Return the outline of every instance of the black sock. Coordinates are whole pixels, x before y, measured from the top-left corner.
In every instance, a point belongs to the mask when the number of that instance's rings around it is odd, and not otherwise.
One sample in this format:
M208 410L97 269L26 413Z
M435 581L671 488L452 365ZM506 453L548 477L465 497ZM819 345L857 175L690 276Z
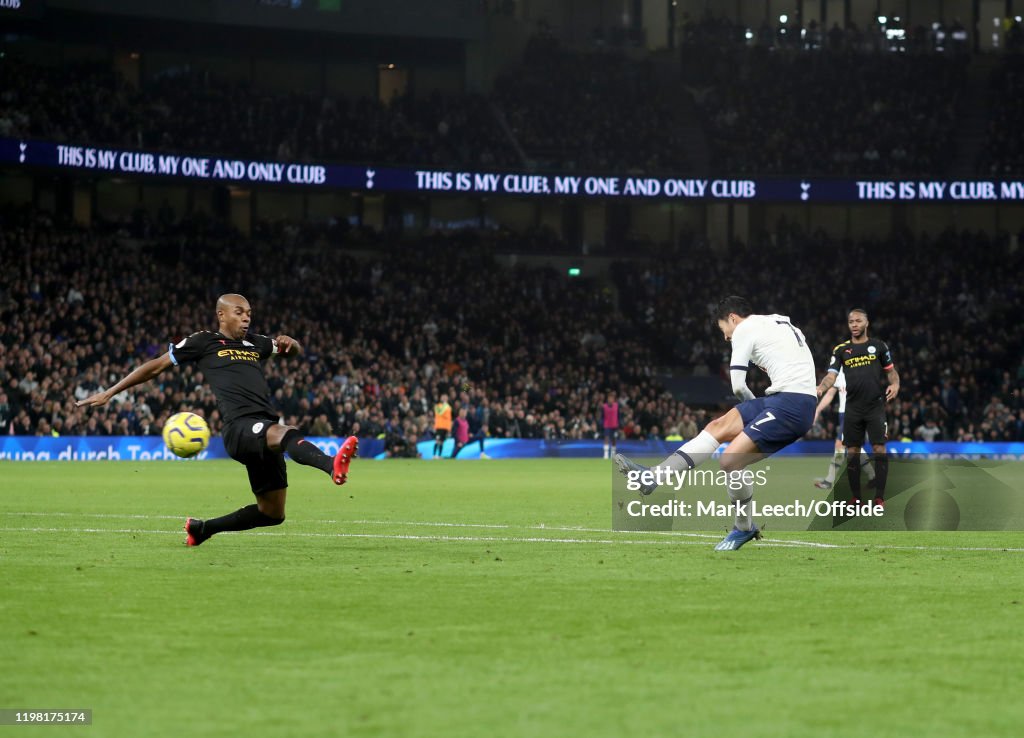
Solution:
M333 458L324 453L314 444L305 439L298 430L293 429L286 432L282 439L281 445L283 450L288 453L289 457L297 463L314 467L333 475Z
M856 459L849 458L848 454L847 472L851 491L854 499L859 499L861 492L861 466L859 457Z
M875 499L884 499L884 495L886 484L889 464L887 456L884 451L874 453L873 458L876 475L875 482L876 486Z
M218 518L205 520L199 535L203 540L222 531L240 531L260 527L274 526L282 523L283 519L273 518L261 512L255 503Z

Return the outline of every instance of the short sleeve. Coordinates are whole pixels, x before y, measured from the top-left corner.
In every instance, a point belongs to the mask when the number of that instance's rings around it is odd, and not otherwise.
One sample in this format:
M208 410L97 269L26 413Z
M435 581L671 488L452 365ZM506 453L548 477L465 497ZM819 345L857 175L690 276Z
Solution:
M249 334L246 339L257 348L261 360L265 359L279 352L278 346L276 340L260 334Z
M752 331L746 328L742 322L733 332L731 343L732 345L732 352L729 367L731 371L741 371L745 373L749 368L753 346L753 338Z
M212 338L212 333L202 331L193 334L178 342L169 344L168 350L172 363L177 366L182 364L196 361L203 356Z
M843 359L841 351L842 344L839 345L835 346L832 352L829 363L828 371L838 374L843 370Z
M889 348L887 344L883 342L880 346L882 366L883 370L888 371L894 367L894 362Z

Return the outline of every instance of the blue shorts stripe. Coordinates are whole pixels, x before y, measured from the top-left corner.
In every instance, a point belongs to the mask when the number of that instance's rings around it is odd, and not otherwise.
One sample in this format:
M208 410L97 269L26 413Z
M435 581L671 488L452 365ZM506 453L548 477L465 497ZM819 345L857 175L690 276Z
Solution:
M695 465L691 457L680 449L674 453L685 460L691 470Z

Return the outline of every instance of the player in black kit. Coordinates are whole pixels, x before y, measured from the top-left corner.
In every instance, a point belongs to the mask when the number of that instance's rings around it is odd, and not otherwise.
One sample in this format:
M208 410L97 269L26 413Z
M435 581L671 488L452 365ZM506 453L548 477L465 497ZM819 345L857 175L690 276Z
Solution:
M252 491L258 502L221 517L205 520L190 518L186 520L187 545L196 547L216 533L278 525L284 522L287 480L284 452L298 463L315 467L329 474L337 485L345 484L351 460L357 452L358 442L354 435L346 439L333 459L303 437L297 428L280 424L278 414L270 403L270 391L263 372L262 362L274 355L285 357L301 356L302 348L296 340L283 334L275 338L248 333L252 312L248 301L239 294L224 294L217 300L218 331L199 331L170 347L167 353L144 363L112 387L77 402L79 406L102 406L120 392L150 380L173 366L195 362L213 388L224 423L222 432L225 448L231 457L246 466Z
M841 368L847 379L847 402L843 432L843 441L847 448L847 468L854 503L860 502L860 455L866 432L874 447L873 459L876 473L875 505L884 504L884 493L888 467L885 446L887 431L885 403L894 399L899 391L899 376L894 366L890 350L883 341L868 337L868 315L864 309L855 308L848 313L848 325L851 335L850 339L834 347L827 372L817 389L819 398L832 387Z

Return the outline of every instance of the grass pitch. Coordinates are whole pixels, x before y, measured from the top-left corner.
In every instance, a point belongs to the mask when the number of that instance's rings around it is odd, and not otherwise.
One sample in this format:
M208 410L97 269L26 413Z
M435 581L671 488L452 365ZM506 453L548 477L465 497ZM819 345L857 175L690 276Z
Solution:
M706 534L610 533L610 474L608 461L355 462L350 484L337 489L320 473L290 464L289 520L278 529L217 536L196 550L183 546L182 519L220 515L251 502L244 470L235 463L1 463L0 468L0 654L0 708L92 708L94 725L29 728L53 736L705 736L1017 736L1023 720L1024 533L785 533L727 555L710 550L722 531Z

